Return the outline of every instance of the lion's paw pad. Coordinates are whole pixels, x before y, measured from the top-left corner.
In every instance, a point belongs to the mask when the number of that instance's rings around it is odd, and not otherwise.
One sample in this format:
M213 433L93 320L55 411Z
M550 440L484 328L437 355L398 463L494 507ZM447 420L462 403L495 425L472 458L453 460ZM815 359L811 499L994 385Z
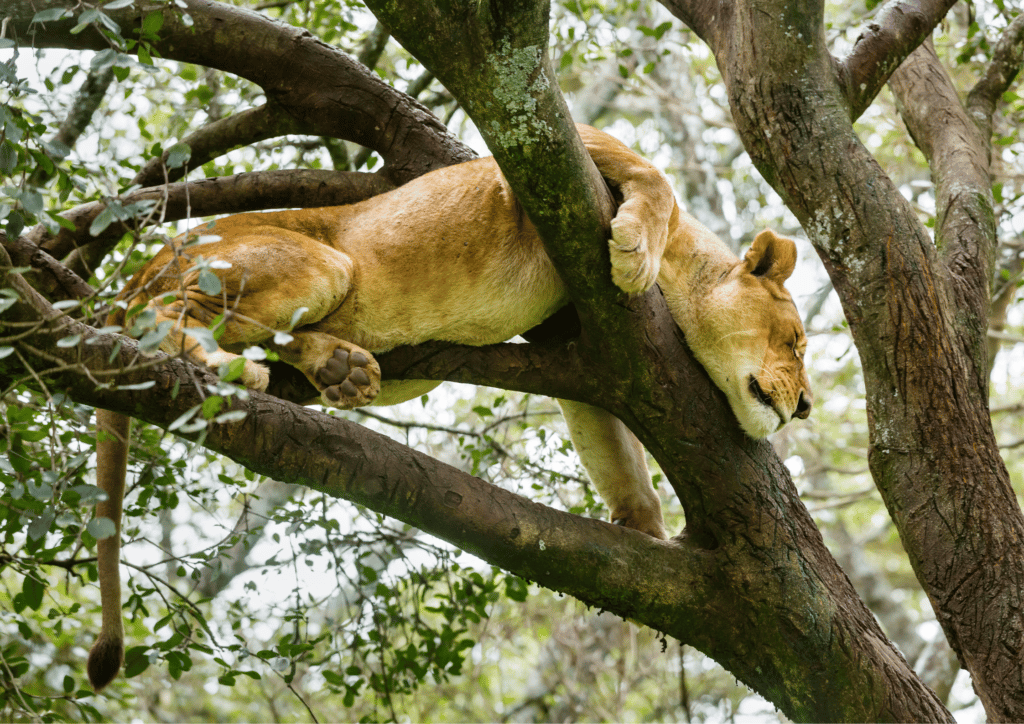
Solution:
M353 407L366 404L377 395L379 375L376 369L376 365L367 354L357 351L351 352L339 347L316 373L316 380L323 388L323 395L326 401L338 407Z

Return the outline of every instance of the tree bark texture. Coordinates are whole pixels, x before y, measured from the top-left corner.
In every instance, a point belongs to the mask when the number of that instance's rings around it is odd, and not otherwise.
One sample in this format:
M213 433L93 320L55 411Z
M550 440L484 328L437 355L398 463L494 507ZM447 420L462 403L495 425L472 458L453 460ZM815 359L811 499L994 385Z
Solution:
M939 208L934 242L909 206L854 133L844 77L827 50L820 2L749 1L730 4L730 28L709 36L727 85L736 125L755 164L800 220L826 267L839 294L862 361L867 392L871 470L914 567L953 648L971 675L990 720L1024 721L1024 680L1020 664L1024 650L1024 521L998 451L988 412L985 331L995 240L987 152L989 141L968 117L932 52L918 49L892 78L911 132L933 166ZM874 54L874 72L888 78L888 61ZM886 57L899 57L905 45L895 42Z

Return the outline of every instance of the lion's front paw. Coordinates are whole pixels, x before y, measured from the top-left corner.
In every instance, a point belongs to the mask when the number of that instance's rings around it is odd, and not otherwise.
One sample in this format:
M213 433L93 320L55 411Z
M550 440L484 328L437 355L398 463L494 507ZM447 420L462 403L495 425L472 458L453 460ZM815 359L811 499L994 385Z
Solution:
M315 374L315 378L322 391L322 400L325 405L347 409L368 405L380 392L380 370L375 360L367 353L360 351L349 351L339 346Z
M609 241L613 281L619 288L628 293L638 293L646 291L656 282L660 266L660 256L651 253L651 245L648 240L647 235L650 231L644 221L629 214L621 213L611 222L612 237Z

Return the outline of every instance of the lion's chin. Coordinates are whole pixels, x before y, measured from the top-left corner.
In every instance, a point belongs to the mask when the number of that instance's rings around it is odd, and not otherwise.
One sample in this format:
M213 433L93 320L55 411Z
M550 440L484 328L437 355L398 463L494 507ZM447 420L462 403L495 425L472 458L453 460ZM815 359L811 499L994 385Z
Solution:
M731 400L733 409L742 428L746 434L755 439L762 439L775 432L785 425L787 420L777 408L774 401L763 389L754 375L749 375L745 389L739 391L738 400Z

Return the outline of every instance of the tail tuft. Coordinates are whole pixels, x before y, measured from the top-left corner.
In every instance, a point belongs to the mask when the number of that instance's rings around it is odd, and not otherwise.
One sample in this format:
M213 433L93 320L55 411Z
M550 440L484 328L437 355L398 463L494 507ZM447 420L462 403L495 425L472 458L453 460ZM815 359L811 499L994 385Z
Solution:
M99 692L109 684L118 674L123 663L124 650L123 639L114 639L106 637L101 634L91 649L88 659L87 670L90 683L95 691Z

